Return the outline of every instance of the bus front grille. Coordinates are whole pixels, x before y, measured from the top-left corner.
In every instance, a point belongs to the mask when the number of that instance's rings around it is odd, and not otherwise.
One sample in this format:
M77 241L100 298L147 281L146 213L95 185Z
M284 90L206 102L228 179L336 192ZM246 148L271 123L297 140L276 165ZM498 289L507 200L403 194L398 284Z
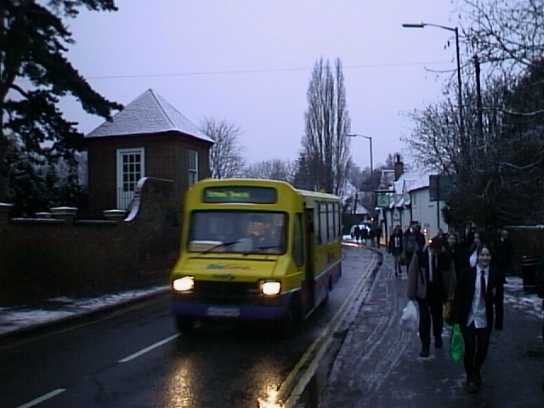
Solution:
M256 302L260 297L258 291L257 283L245 282L225 282L203 281L195 281L195 286L193 292L193 297L203 302L209 303L234 304L249 302Z

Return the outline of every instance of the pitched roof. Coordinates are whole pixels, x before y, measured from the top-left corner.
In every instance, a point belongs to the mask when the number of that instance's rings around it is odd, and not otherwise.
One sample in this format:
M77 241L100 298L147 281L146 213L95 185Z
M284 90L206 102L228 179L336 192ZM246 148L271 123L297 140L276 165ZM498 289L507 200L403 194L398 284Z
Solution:
M422 188L429 187L429 177L431 174L424 171L421 172L417 171L402 174L400 178L394 183L394 189L397 194L401 194L412 191Z
M106 121L85 136L88 138L92 138L112 136L122 136L134 134L139 134L158 133L170 131L177 131L205 141L213 142L213 140L204 134L187 118L162 97L153 90L149 89L125 106L125 108L113 116L112 121Z

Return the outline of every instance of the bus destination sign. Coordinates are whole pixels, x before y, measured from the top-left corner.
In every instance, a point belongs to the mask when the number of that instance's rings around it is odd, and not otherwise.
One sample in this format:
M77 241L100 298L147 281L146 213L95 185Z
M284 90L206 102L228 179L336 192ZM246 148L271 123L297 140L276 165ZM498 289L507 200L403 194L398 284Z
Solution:
M277 201L276 190L272 188L262 187L253 187L234 186L230 187L211 187L205 188L204 193L203 201L207 203L246 203L269 204L275 203Z

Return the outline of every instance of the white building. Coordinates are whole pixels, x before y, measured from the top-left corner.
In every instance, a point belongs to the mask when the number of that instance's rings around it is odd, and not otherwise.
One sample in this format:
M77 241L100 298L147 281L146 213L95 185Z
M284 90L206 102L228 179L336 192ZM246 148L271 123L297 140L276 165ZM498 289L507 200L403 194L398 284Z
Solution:
M385 193L388 197L382 211L384 233L390 235L394 226L401 225L403 232L413 222L418 222L422 227L423 232L429 237L435 236L440 230L445 232L448 231L448 226L444 219L442 210L447 204L443 201L430 201L430 173L422 172L408 172L401 175L389 188L389 192Z

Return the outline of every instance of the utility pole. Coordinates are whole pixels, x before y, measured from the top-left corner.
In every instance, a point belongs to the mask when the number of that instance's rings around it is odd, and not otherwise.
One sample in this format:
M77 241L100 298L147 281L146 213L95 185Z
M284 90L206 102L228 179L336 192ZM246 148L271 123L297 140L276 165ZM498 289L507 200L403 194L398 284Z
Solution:
M466 148L466 139L464 121L462 93L461 67L460 56L459 40L458 27L454 27L453 30L455 34L456 46L457 75L458 89L458 103L460 126L460 131L461 139L463 142L465 150ZM462 153L466 153L466 151Z
M479 60L478 55L474 55L473 60L474 60L476 80L477 100L478 122L480 142L484 142L484 151L487 151L487 143L484 139L483 120L483 116L482 101L481 92L480 69L480 64Z

